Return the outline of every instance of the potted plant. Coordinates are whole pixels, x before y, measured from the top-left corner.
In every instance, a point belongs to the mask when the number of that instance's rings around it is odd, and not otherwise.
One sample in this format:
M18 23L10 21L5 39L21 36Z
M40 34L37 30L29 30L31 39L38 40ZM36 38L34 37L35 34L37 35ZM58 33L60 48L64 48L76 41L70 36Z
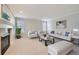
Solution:
M16 37L17 39L21 38L21 28L18 28L17 26L16 31Z

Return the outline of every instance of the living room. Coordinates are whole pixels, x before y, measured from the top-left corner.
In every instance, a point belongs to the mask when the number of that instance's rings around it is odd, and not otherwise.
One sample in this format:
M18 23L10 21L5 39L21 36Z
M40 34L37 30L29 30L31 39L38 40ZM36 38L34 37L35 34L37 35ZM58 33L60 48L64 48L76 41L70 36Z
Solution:
M66 54L71 55L79 55L79 51L78 53L79 47L78 48L79 40L79 19L78 21L79 17L79 5L65 5L65 4L63 5L59 4L61 5L54 4L46 5L48 4L43 5L37 4L38 5L27 4L21 5L23 4L16 5L18 4L13 5L15 4L9 4L11 5L7 5L11 8L12 8L15 19L13 23L13 21L11 21L13 24L12 28L11 26L7 26L7 24L5 27L5 20L4 23L3 21L4 25L2 24L0 32L3 32L7 30L2 28L6 28L4 27L9 28L11 29L9 29L11 32L11 41L10 41L12 45L9 48L5 53L7 55L25 55L23 54L28 55L52 55L56 54L54 55L59 55L63 54L62 55ZM20 31L20 30L22 31L18 33L20 34L16 34L15 32L16 28ZM67 47L65 47L61 46L63 45ZM19 32L17 31L16 31L17 33ZM2 23L1 20L0 22ZM55 46L56 48L53 47ZM75 49L74 47L75 45ZM17 38L14 38L15 37ZM63 41L65 42L62 42ZM60 50L57 50L58 49Z

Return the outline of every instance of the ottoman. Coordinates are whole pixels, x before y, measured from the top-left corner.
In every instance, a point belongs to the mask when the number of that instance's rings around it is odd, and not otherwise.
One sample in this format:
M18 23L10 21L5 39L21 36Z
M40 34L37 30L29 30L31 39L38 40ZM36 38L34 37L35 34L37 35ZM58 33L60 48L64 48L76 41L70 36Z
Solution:
M74 45L70 42L66 41L62 41L58 42L54 44L49 45L48 48L48 54L53 55L65 55L69 53L69 52L73 50Z

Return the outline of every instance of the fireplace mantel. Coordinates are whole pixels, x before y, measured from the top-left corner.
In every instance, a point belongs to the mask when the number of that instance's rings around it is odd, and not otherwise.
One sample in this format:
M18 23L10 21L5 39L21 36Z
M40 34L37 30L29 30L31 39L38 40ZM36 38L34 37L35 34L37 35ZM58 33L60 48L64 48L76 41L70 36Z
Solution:
M9 23L11 22L5 19L1 18L0 19L0 28L11 27L12 29L13 25L12 23Z
M11 23L9 23L11 22L5 19L1 18L0 19L0 24L6 24L12 26L14 25Z

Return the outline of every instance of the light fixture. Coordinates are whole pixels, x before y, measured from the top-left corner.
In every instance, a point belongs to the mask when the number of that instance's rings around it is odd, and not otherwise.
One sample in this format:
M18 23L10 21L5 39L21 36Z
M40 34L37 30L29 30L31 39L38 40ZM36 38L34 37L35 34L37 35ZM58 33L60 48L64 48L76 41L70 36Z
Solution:
M24 12L22 11L18 12L22 14Z
M73 31L79 31L78 29L73 29Z

